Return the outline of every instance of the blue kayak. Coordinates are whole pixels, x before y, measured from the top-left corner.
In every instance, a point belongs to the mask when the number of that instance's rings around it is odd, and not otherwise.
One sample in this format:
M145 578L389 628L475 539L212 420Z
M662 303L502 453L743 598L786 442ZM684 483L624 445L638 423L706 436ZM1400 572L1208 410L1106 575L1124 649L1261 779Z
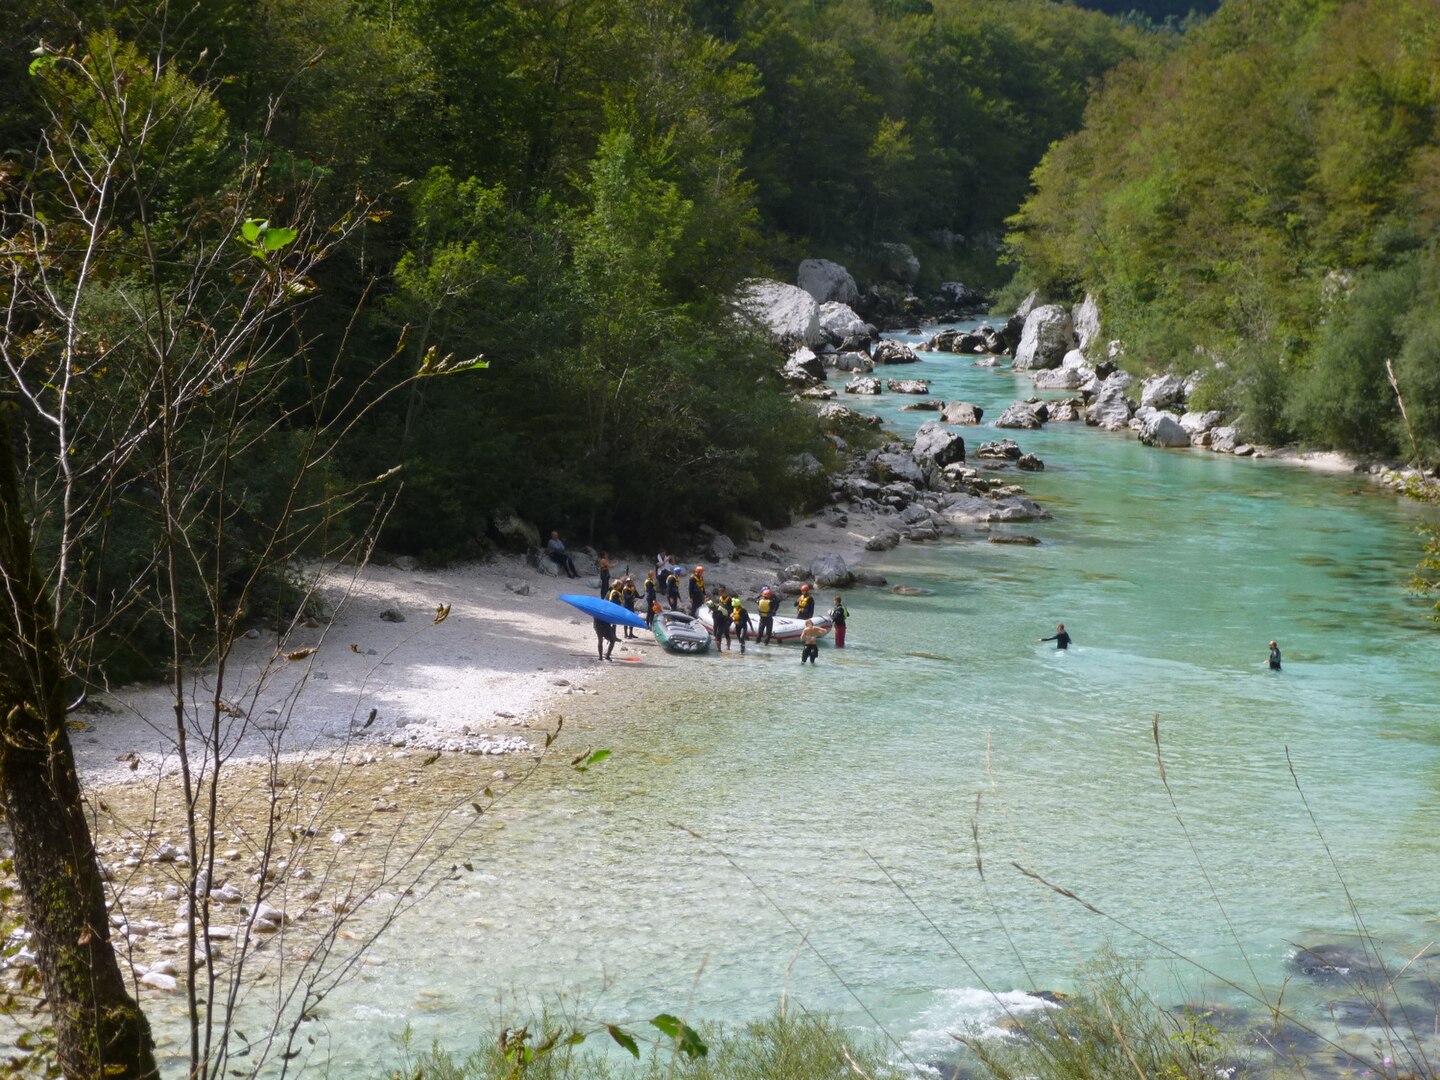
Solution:
M646 621L640 616L615 603L593 596L581 594L560 594L559 599L604 622L630 626L642 629L647 629Z

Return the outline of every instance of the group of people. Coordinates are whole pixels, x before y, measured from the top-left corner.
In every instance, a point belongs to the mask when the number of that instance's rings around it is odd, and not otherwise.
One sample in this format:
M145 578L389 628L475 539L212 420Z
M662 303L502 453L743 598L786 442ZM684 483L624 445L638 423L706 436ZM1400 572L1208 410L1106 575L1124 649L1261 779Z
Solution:
M763 645L774 644L774 620L779 617L781 601L776 588L764 587L756 599L757 617L753 619L744 599L722 586L707 587L704 565L696 565L690 572L668 552L660 552L653 567L638 585L629 572L618 575L607 551L598 553L599 596L633 614L641 603L645 624L650 627L662 610L681 610L682 583L690 615L697 618L702 608L708 610L717 649L732 650L737 639L743 655L748 637ZM806 622L800 636L802 647L801 663L814 663L818 656L818 641L825 631L815 624L816 601L811 584L803 584L795 601L795 617ZM597 617L593 619L599 659L610 661L619 636L615 624ZM547 543L547 554L561 572L572 578L580 576L556 529ZM828 615L834 629L835 647L844 649L849 611L838 594ZM626 639L636 637L633 626L625 625Z

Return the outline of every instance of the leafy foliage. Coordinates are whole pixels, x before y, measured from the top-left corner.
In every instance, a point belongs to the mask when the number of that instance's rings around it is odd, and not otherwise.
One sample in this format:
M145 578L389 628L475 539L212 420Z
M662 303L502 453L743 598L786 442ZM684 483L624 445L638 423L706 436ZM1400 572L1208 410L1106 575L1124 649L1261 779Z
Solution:
M1434 311L1435 189L1440 91L1432 76L1440 59L1440 30L1422 5L1407 0L1283 1L1271 5L1227 4L1164 57L1121 64L1087 106L1083 129L1052 148L1035 174L1036 189L1012 221L1009 242L1025 279L1057 295L1090 290L1101 297L1108 335L1124 340L1130 359L1140 367L1193 369L1196 349L1232 367L1220 403L1242 412L1251 434L1271 442L1294 438L1370 453L1414 453L1401 434L1395 393L1385 377L1385 361L1395 361L1400 393L1420 418L1421 456L1435 461L1436 384L1429 352L1428 312Z

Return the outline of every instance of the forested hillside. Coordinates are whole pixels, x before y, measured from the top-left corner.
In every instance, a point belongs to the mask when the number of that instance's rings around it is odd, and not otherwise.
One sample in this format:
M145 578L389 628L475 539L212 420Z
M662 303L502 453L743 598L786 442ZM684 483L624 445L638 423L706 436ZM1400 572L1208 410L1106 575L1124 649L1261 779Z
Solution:
M1036 174L1037 189L1014 221L1010 240L1026 280L1058 295L1094 291L1101 299L1107 337L1122 339L1132 364L1208 373L1201 401L1238 411L1253 438L1270 443L1293 440L1363 452L1434 460L1440 443L1440 234L1440 27L1433 4L1409 0L1230 2L1159 62L1129 62L1111 74L1087 108L1084 129L1053 148Z
M925 3L552 0L362 2L358 0L202 0L191 7L22 0L0 12L6 52L0 113L11 190L54 182L34 150L63 117L91 108L49 66L27 71L36 49L99 69L117 61L161 94L200 90L209 126L188 155L166 157L161 178L175 199L151 228L204 232L206 204L233 197L244 156L265 163L260 178L277 227L306 205L319 221L337 218L360 196L376 202L366 222L317 272L298 325L309 342L344 348L351 372L368 371L402 339L412 367L427 350L489 359L484 376L402 395L367 421L367 437L337 461L343 475L371 476L403 463L404 490L385 530L388 547L446 557L482 551L494 514L511 508L581 539L647 536L736 512L774 520L804 500L806 479L786 466L796 453L825 453L810 424L764 382L774 358L726 323L725 299L739 280L758 271L792 280L797 259L827 253L867 275L877 241L912 242L930 283L947 276L993 285L999 237L1046 145L1078 124L1089 84L1119 60L1159 44L1098 14L1036 0ZM115 250L94 271L116 283L130 270Z

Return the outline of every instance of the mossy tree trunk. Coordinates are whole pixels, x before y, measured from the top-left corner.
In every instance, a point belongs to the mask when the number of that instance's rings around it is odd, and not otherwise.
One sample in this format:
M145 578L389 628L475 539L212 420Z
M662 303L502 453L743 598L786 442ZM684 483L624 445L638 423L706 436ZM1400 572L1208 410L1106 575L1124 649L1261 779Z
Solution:
M55 1030L58 1062L67 1078L136 1078L158 1076L149 1024L128 990L112 946L102 879L84 809L67 729L63 653L44 583L36 567L29 524L23 506L9 420L0 401L0 586L4 591L0 623L0 797L15 846L14 864Z

